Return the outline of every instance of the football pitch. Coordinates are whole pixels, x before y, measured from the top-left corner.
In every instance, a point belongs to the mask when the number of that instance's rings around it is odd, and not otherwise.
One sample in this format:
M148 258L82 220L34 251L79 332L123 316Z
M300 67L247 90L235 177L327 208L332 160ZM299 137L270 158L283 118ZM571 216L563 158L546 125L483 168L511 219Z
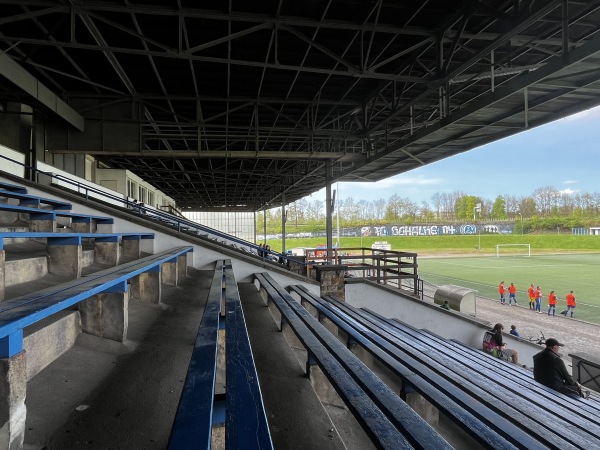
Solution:
M517 299L520 305L527 307L528 301L527 290L530 284L539 285L543 294L542 311L547 311L547 298L550 291L554 290L558 299L557 314L566 307L565 296L571 289L575 293L577 305L575 313L576 318L600 324L600 254L569 254L567 255L546 255L526 257L522 256L484 257L464 257L418 258L418 273L420 278L437 285L453 284L477 290L481 296L499 299L498 286L503 280L507 288L512 281L517 288ZM508 304L508 292L505 297Z

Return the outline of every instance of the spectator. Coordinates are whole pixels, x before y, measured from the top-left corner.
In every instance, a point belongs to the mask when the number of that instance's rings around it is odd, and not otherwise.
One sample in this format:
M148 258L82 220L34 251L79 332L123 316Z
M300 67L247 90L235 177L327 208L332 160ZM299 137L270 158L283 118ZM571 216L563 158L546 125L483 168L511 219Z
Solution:
M535 299L535 308L537 313L541 313L541 309L542 293L540 286L537 286L536 290L535 291L536 298Z
M550 338L545 341L546 348L533 356L534 364L534 379L544 385L564 394L577 395L585 398L589 398L589 391L582 390L581 386L576 382L568 372L565 365L558 352L564 344L559 343L555 338Z
M567 309L565 313L565 317L570 311L570 317L573 318L576 305L575 296L573 290L572 290L566 295L566 299Z
M534 304L535 306L535 297L536 299L535 293L535 289L533 284L531 284L528 290L529 304L529 308L530 310L534 310L535 309Z
M548 299L548 315L549 317L552 310L552 315L555 316L556 310L557 298L553 289L549 294Z
M444 302L440 307L446 310L450 310L450 306L449 305L448 300L444 300Z
M511 327L510 334L517 337L520 337L520 333L517 330L515 325L511 325Z
M502 281L499 286L498 289L498 291L500 295L500 302L501 304L505 304L505 294L506 290L505 288L504 281Z
M513 299L514 300L514 304L517 305L516 292L517 289L515 285L511 282L510 286L508 287L509 295L509 306L513 305L512 304Z
M510 357L513 363L518 364L518 352L514 349L510 349L503 341L502 332L504 328L502 324L497 323L491 331L487 331L484 335L483 342L483 350L499 358L505 359Z

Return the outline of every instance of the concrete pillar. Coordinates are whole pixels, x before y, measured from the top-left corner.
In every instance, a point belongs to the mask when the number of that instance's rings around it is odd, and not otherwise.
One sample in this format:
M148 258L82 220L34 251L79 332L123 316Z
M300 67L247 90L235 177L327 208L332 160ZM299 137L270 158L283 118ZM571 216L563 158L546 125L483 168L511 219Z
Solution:
M178 282L178 278L177 261L171 262L166 262L162 264L161 269L161 275L162 283L166 285L173 286L177 286Z
M185 279L187 276L187 252L186 254L180 255L177 258L178 281L181 280Z
M95 239L94 250L94 262L107 265L114 266L118 265L120 260L120 247L117 238L107 238Z
M364 348L364 347L354 340L349 338L347 341L347 348L360 360L368 367L373 370L374 366L374 362L372 353Z
M0 359L0 448L10 450L22 449L24 440L25 427L26 421L26 408L25 404L27 379L26 372L26 353L22 351L11 357L4 359Z
M328 296L330 295L341 301L345 301L345 282L344 275L346 270L346 266L332 265L326 265L322 266L316 266L317 274L317 281L319 281L321 285L321 296Z
M318 314L318 319L321 324L336 337L338 334L338 326L323 314Z
M282 317L280 324L281 330L289 346L292 348L304 350L305 348L302 343L298 338L294 331L286 319Z
M122 241L122 257L129 259L139 259L141 255L140 242L142 241L139 239L125 239L125 237Z
M161 296L161 277L160 269L159 265L155 268L130 279L130 291L131 297L141 301L147 302L155 304L160 304Z
M48 241L47 250L48 256L48 273L75 278L81 277L82 263L82 251L81 240L79 237L79 243L75 245L67 244L53 244L49 238Z
M94 232L93 227L93 225L91 219L87 219L85 220L78 220L72 219L71 224L71 231L75 233L90 233Z
M322 403L341 408L345 408L346 406L344 402L326 376L313 359L311 355L309 354L306 366L307 375L315 392Z
M4 248L0 249L0 301L4 299L5 297L5 253Z
M31 232L56 232L57 230L56 225L56 221L53 219L37 219L35 220L30 220L29 224Z
M435 429L438 427L440 414L438 409L417 392L414 389L410 384L404 382L400 391L400 397L421 417Z
M82 331L89 334L121 342L126 339L128 326L128 300L127 283L124 281L114 288L109 292L97 294L90 298L79 303L79 310L81 315Z
M306 265L304 264L306 260L306 256L293 256L287 260L288 262L288 269L293 272L301 275L306 276L307 274Z

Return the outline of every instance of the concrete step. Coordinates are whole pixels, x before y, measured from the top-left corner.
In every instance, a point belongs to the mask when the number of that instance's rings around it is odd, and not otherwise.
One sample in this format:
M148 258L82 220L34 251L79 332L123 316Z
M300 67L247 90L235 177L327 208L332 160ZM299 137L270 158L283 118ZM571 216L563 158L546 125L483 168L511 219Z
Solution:
M78 336L73 347L30 380L27 387L27 415L25 449L128 448L162 449L166 448L208 292L213 272L189 269L189 275L179 287L163 286L163 304L159 306L130 300L128 338L123 344L83 334Z

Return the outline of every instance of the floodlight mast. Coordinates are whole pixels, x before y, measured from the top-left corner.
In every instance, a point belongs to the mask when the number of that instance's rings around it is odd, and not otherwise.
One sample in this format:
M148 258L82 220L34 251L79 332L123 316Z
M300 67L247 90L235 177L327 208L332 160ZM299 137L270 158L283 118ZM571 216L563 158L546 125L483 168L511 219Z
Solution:
M476 213L481 213L481 203L477 203L473 210L473 220L475 223L476 219ZM477 227L478 233L478 244L477 249L480 250L481 248L481 230L479 224L474 225Z

